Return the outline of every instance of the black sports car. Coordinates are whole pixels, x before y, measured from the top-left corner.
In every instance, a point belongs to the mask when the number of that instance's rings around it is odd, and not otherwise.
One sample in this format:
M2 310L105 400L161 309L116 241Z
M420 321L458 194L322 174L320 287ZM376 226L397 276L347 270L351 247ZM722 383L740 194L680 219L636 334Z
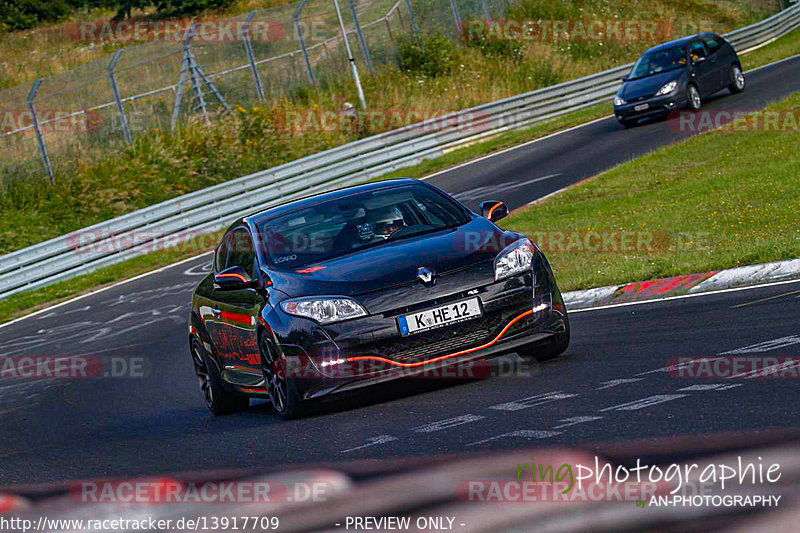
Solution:
M624 83L613 100L615 116L623 126L629 127L644 119L667 115L674 110L686 108L695 111L700 109L702 100L727 87L731 93L739 93L745 89L745 79L739 58L732 46L719 35L712 33L702 33L662 44L652 48L643 54L632 67L630 74L623 78Z
M555 358L566 350L570 336L567 312L549 264L539 248L522 235L498 228L494 223L509 213L503 202L482 202L480 217L442 191L422 181L402 179L346 188L284 204L236 221L227 231L214 253L213 270L194 291L189 329L189 341L195 369L209 409L218 416L247 408L250 397L269 397L278 413L287 419L307 414L318 397L402 377L417 376L509 352L542 360Z

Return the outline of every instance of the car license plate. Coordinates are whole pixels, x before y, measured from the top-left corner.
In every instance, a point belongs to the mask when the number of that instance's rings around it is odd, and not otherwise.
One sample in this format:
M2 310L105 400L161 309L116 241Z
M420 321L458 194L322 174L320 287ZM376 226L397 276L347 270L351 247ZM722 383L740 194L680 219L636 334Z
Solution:
M482 312L478 297L470 299L452 303L438 307L402 316L398 317L398 325L400 329L401 335L405 336L419 332L453 324L481 316Z
M645 104L642 104L634 106L634 110L637 111L641 111L645 110L649 108L649 104L647 103L643 103Z

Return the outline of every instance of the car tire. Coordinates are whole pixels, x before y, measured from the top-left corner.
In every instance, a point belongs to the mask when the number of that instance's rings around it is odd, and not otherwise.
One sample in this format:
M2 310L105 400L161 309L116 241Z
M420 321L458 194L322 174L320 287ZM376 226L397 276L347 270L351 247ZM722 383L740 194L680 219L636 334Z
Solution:
M687 105L688 109L692 111L696 111L700 110L702 104L702 100L698 89L695 85L691 84L687 86Z
M518 350L518 354L525 359L534 359L538 361L546 361L554 359L562 355L567 349L569 345L571 337L569 319L565 314L564 319L565 330L542 341L523 346Z
M266 334L262 333L259 338L259 348L261 353L262 371L269 396L276 413L283 418L289 420L305 417L312 413L310 402L303 400L298 388L296 379L286 376L286 359L282 356L276 356L276 351Z
M636 121L633 121L618 119L618 122L626 129L633 127L637 124Z
M249 407L249 398L226 389L221 378L216 364L211 359L199 339L193 337L191 343L191 349L198 381L204 395L206 407L216 416L223 416L243 411Z
M738 65L732 65L730 74L732 82L728 87L729 91L733 94L737 94L742 92L745 88L746 83L744 75L741 69Z

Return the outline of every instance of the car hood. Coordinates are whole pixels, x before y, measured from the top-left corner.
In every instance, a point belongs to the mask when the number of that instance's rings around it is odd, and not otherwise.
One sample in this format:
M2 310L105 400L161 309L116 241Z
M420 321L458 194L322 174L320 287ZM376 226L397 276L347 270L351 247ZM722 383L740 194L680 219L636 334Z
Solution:
M638 98L652 96L665 84L671 81L679 79L684 69L673 70L638 79L625 82L620 92L620 96L627 101L632 101Z
M291 297L318 295L336 295L353 296L418 282L417 272L420 267L427 267L438 275L457 270L479 263L494 260L500 250L520 238L519 234L502 230L484 218L476 217L464 225L391 242L323 262L298 270L270 270L274 288Z

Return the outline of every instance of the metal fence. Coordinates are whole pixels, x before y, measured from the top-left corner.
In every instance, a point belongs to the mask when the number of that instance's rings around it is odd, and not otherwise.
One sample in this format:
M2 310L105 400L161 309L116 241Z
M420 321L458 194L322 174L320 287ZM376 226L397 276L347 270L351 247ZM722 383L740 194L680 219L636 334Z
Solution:
M8 181L9 176L56 179L59 166L69 164L75 154L129 144L137 133L154 129L172 129L193 113L207 115L239 105L248 106L294 94L313 86L330 86L346 78L349 64L333 0L304 0L280 7L254 11L240 17L217 22L199 21L196 26L166 26L174 21L138 21L139 26L86 21L67 28L73 38L90 46L107 46L109 34L120 40L154 39L118 50L111 56L29 84L0 92L0 108L5 122L0 133L0 182ZM455 36L462 16L480 16L484 12L502 15L506 0L340 0L344 29L359 68L368 73L383 64L396 63L398 39L409 33L438 31ZM421 9L419 21L414 10Z
M212 231L226 225L239 216L300 197L367 180L442 154L457 147L506 131L525 127L550 118L609 100L620 86L620 78L632 65L623 65L603 72L462 111L367 138L170 200L0 257L0 298L93 271L151 249L166 238L186 232ZM763 21L727 34L726 38L742 53L763 45L800 26L800 5L796 5Z

